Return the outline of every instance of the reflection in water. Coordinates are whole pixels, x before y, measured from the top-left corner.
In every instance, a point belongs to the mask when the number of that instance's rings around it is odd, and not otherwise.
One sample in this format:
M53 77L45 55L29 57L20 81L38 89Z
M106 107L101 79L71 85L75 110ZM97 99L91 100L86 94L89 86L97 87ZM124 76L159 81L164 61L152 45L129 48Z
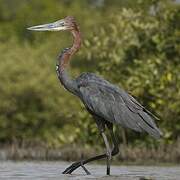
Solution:
M106 170L106 166L100 165L95 165L93 164L86 166L92 174L87 176L80 168L71 175L64 175L60 173L70 164L63 162L48 162L44 161L40 162L18 162L6 161L2 161L0 164L0 180L7 180L11 179L16 180L28 179L39 180L49 179L58 180L78 180L91 179L110 180L108 179L115 180L138 180L142 178L140 177L145 177L149 179L176 180L180 179L180 167L162 167L142 166L112 166L111 171L112 177L105 176Z

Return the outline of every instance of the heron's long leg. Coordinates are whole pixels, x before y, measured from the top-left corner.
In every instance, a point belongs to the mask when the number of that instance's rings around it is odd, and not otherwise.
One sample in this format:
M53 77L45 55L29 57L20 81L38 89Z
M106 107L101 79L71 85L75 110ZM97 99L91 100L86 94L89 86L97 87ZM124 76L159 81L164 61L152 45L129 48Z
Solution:
M75 170L81 166L82 164L84 165L92 161L99 160L107 157L106 153L96 156L90 158L85 160L73 163L72 165L65 169L66 170L62 173L65 174L70 174ZM118 143L113 132L113 128L112 125L110 126L108 126L109 131L110 129L111 138L112 136L113 145L114 145L113 149L111 153L112 156L114 156L119 153Z
M107 154L106 153L107 157L107 175L110 175L110 166L111 154L111 150L109 144L109 143L106 136L104 132L102 132L102 135L106 146Z
M61 173L65 174L70 174L75 170L81 166L90 162L93 161L105 158L108 156L105 154L100 154L102 155L95 156L91 158L84 160L73 163L72 165L65 169L66 170Z
M84 166L84 164L86 164L92 161L93 161L105 158L105 156L106 158L108 153L109 153L111 157L111 153L108 141L107 140L106 135L104 133L104 127L101 131L101 133L103 137L106 147L108 147L107 154L105 154L105 153L101 155L95 156L91 158L84 160L73 163L72 165L65 169L66 170L61 173L66 174L70 174L76 169L81 166L83 166L81 167L85 170L86 174L90 174ZM107 159L109 159L108 157Z
M111 153L112 157L113 156L119 153L119 144L114 134L113 129L113 125L114 124L110 123L108 124L107 125L108 129L109 129L113 144L113 149Z

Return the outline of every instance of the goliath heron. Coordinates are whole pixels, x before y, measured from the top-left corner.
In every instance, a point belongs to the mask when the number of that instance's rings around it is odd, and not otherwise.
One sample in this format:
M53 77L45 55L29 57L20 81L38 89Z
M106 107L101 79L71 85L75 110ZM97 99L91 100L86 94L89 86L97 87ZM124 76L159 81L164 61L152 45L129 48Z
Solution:
M69 16L65 18L56 22L47 24L39 25L28 28L29 30L40 31L58 31L65 30L71 32L74 40L72 47L64 49L60 55L57 62L56 67L57 74L60 81L63 86L70 92L80 98L87 110L93 117L102 136L106 147L106 153L84 160L73 163L72 165L65 169L64 174L70 174L76 169L81 166L87 174L90 174L88 170L84 167L84 163L85 164L98 159L107 158L107 175L110 175L110 163L111 157L115 155L119 152L118 143L114 134L113 129L113 124L119 124L124 127L140 132L146 132L155 138L160 138L162 133L157 127L153 119L156 118L151 112L146 109L130 95L125 91L117 86L112 84L106 80L92 73L82 73L78 78L72 79L68 74L66 69L69 62L72 56L80 49L81 43L81 34L78 26L74 17ZM111 136L113 144L113 148L111 149L107 138L105 134L105 128L109 129Z

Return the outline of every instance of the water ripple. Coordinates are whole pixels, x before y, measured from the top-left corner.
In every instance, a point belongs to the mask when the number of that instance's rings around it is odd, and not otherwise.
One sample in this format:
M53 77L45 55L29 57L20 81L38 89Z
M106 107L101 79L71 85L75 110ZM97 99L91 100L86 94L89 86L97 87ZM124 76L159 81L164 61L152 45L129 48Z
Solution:
M146 166L111 166L111 176L105 176L106 169L106 165L96 165L92 164L86 166L93 175L86 175L81 168L80 168L71 175L64 175L60 173L71 163L61 162L45 162L47 161L39 162L26 162L0 161L0 180L24 180L28 179L39 180L50 180L48 179L57 180L61 179L64 180L80 180L89 179L89 180L93 179L110 180L108 179L115 180L138 180L142 177L144 177L155 180L176 180L180 179L180 168L175 166L173 167L168 167Z

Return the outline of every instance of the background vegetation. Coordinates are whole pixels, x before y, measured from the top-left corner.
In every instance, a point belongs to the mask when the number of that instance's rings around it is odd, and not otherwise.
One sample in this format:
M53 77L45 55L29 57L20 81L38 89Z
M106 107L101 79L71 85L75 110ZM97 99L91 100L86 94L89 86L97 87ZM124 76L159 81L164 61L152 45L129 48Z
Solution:
M162 146L166 154L166 148L172 148L179 142L180 134L180 65L179 61L180 47L180 15L178 3L168 0L148 0L144 1L138 0L133 1L131 0L89 0L85 1L81 0L72 1L68 0L45 0L41 1L33 0L0 0L0 108L0 142L3 146L8 144L28 147L36 144L50 148L64 147L68 144L76 146L83 144L88 150L93 147L89 145L97 145L97 140L102 145L101 138L92 119L78 99L67 92L60 86L55 71L55 64L57 55L62 48L70 46L72 40L68 32L40 33L35 33L27 31L27 27L57 20L69 15L75 16L80 25L83 36L84 42L82 49L72 60L71 67L72 76L76 76L84 71L94 72L102 76L128 91L132 94L142 103L160 118L158 124L164 133L164 138L157 142L144 134L142 135L131 131L117 130L119 141L133 148L138 146L141 150L142 147L157 149ZM180 155L180 151L175 151L176 154Z

